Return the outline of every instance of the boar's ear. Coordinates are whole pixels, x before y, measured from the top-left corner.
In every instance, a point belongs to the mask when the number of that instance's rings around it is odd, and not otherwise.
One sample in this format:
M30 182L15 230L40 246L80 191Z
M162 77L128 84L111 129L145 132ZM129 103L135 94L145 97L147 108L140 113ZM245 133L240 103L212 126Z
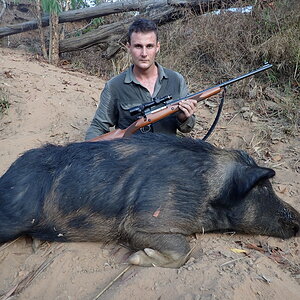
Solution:
M236 194L235 196L240 199L244 197L251 189L261 181L264 180L268 179L274 176L275 176L275 172L273 169L254 166L245 166L237 169L234 176L235 187L236 189Z

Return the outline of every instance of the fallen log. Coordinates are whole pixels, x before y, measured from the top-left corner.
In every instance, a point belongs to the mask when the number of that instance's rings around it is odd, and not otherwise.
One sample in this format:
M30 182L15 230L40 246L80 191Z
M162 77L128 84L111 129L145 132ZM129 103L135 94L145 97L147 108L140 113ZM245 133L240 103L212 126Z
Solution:
M59 23L72 22L88 19L92 18L101 17L115 13L138 10L139 8L137 1L125 2L127 3L119 2L100 3L98 6L75 10L70 10L59 14ZM33 20L27 22L10 25L5 26L0 28L0 38L10 35L16 34L27 31L34 30L38 28L38 20ZM44 16L42 19L42 26L44 27L49 26L49 16Z
M126 35L128 30L129 25L134 21L134 17L125 20L102 26L92 31L78 37L74 37L63 40L60 43L59 52L67 52L84 49L100 43L111 43L126 39ZM166 5L164 6L159 6L151 7L153 8L146 13L139 16L142 17L147 17L158 23L158 25L177 19L183 15L179 12L177 8Z
M158 6L168 5L176 7L181 6L189 6L194 7L205 4L213 6L212 5L229 2L228 0L153 0L149 1L141 2L137 0L126 0L128 1L116 2L108 2L99 4L98 6L75 10L70 10L59 14L59 23L72 22L93 18L106 16L112 14L124 12L137 11L141 12L152 7L153 5ZM0 38L11 35L17 34L19 33L37 29L38 27L38 20L33 20L27 22L9 25L0 28ZM44 16L42 19L42 26L44 27L49 26L49 16Z
M102 43L107 43L112 45L112 51L107 51L103 56L110 59L121 47L121 43L125 41L128 28L134 19L134 17L125 20L102 26L81 36L65 39L60 41L60 47L59 49L60 53L80 50ZM193 1L173 0L167 1L156 1L144 6L144 12L138 16L148 18L154 21L159 25L161 25L178 19L183 17L184 11L179 8L188 4L200 9L202 14L218 6L223 1L215 0L195 0ZM141 7L139 11L142 11Z

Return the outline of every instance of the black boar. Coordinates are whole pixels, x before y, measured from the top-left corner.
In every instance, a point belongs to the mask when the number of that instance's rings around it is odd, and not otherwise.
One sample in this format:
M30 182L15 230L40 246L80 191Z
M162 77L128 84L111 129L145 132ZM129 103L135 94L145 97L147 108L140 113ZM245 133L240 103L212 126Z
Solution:
M257 166L253 159L243 151L219 149L204 141L169 136L149 134L111 141L75 143L64 146L47 145L38 149L29 150L14 162L0 180L0 242L5 242L27 233L35 238L52 241L101 241L105 243L114 241L129 245L135 252L129 258L129 263L146 266L180 267L185 261L190 250L186 237L195 233L204 231L229 230L287 238L299 235L300 215L296 210L276 196L268 179L276 175L272 169Z

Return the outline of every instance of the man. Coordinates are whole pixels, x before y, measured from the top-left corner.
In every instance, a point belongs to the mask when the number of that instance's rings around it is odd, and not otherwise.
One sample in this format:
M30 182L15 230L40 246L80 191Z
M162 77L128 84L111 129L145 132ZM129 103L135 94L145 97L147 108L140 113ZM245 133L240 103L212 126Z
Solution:
M166 69L154 61L160 48L156 24L150 20L142 19L138 19L129 27L127 48L134 64L122 73L116 76L107 82L104 89L101 94L99 106L84 139L89 140L110 131L110 127L124 129L137 120L137 116L131 116L128 110L133 107L152 101L155 98L159 98L170 95L174 99L179 99L188 95L188 90L184 79L182 75L176 72ZM157 122L140 129L140 131L144 133L149 131L170 134L176 134L177 128L182 132L187 132L191 131L195 124L195 113L197 100L186 100L179 103L180 111Z

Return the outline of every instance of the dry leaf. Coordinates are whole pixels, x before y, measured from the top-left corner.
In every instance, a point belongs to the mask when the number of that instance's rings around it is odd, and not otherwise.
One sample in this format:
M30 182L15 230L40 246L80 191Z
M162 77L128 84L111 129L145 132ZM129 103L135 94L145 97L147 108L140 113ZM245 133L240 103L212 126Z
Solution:
M231 252L238 253L243 253L247 254L247 251L242 249L233 248L229 250L233 251Z

